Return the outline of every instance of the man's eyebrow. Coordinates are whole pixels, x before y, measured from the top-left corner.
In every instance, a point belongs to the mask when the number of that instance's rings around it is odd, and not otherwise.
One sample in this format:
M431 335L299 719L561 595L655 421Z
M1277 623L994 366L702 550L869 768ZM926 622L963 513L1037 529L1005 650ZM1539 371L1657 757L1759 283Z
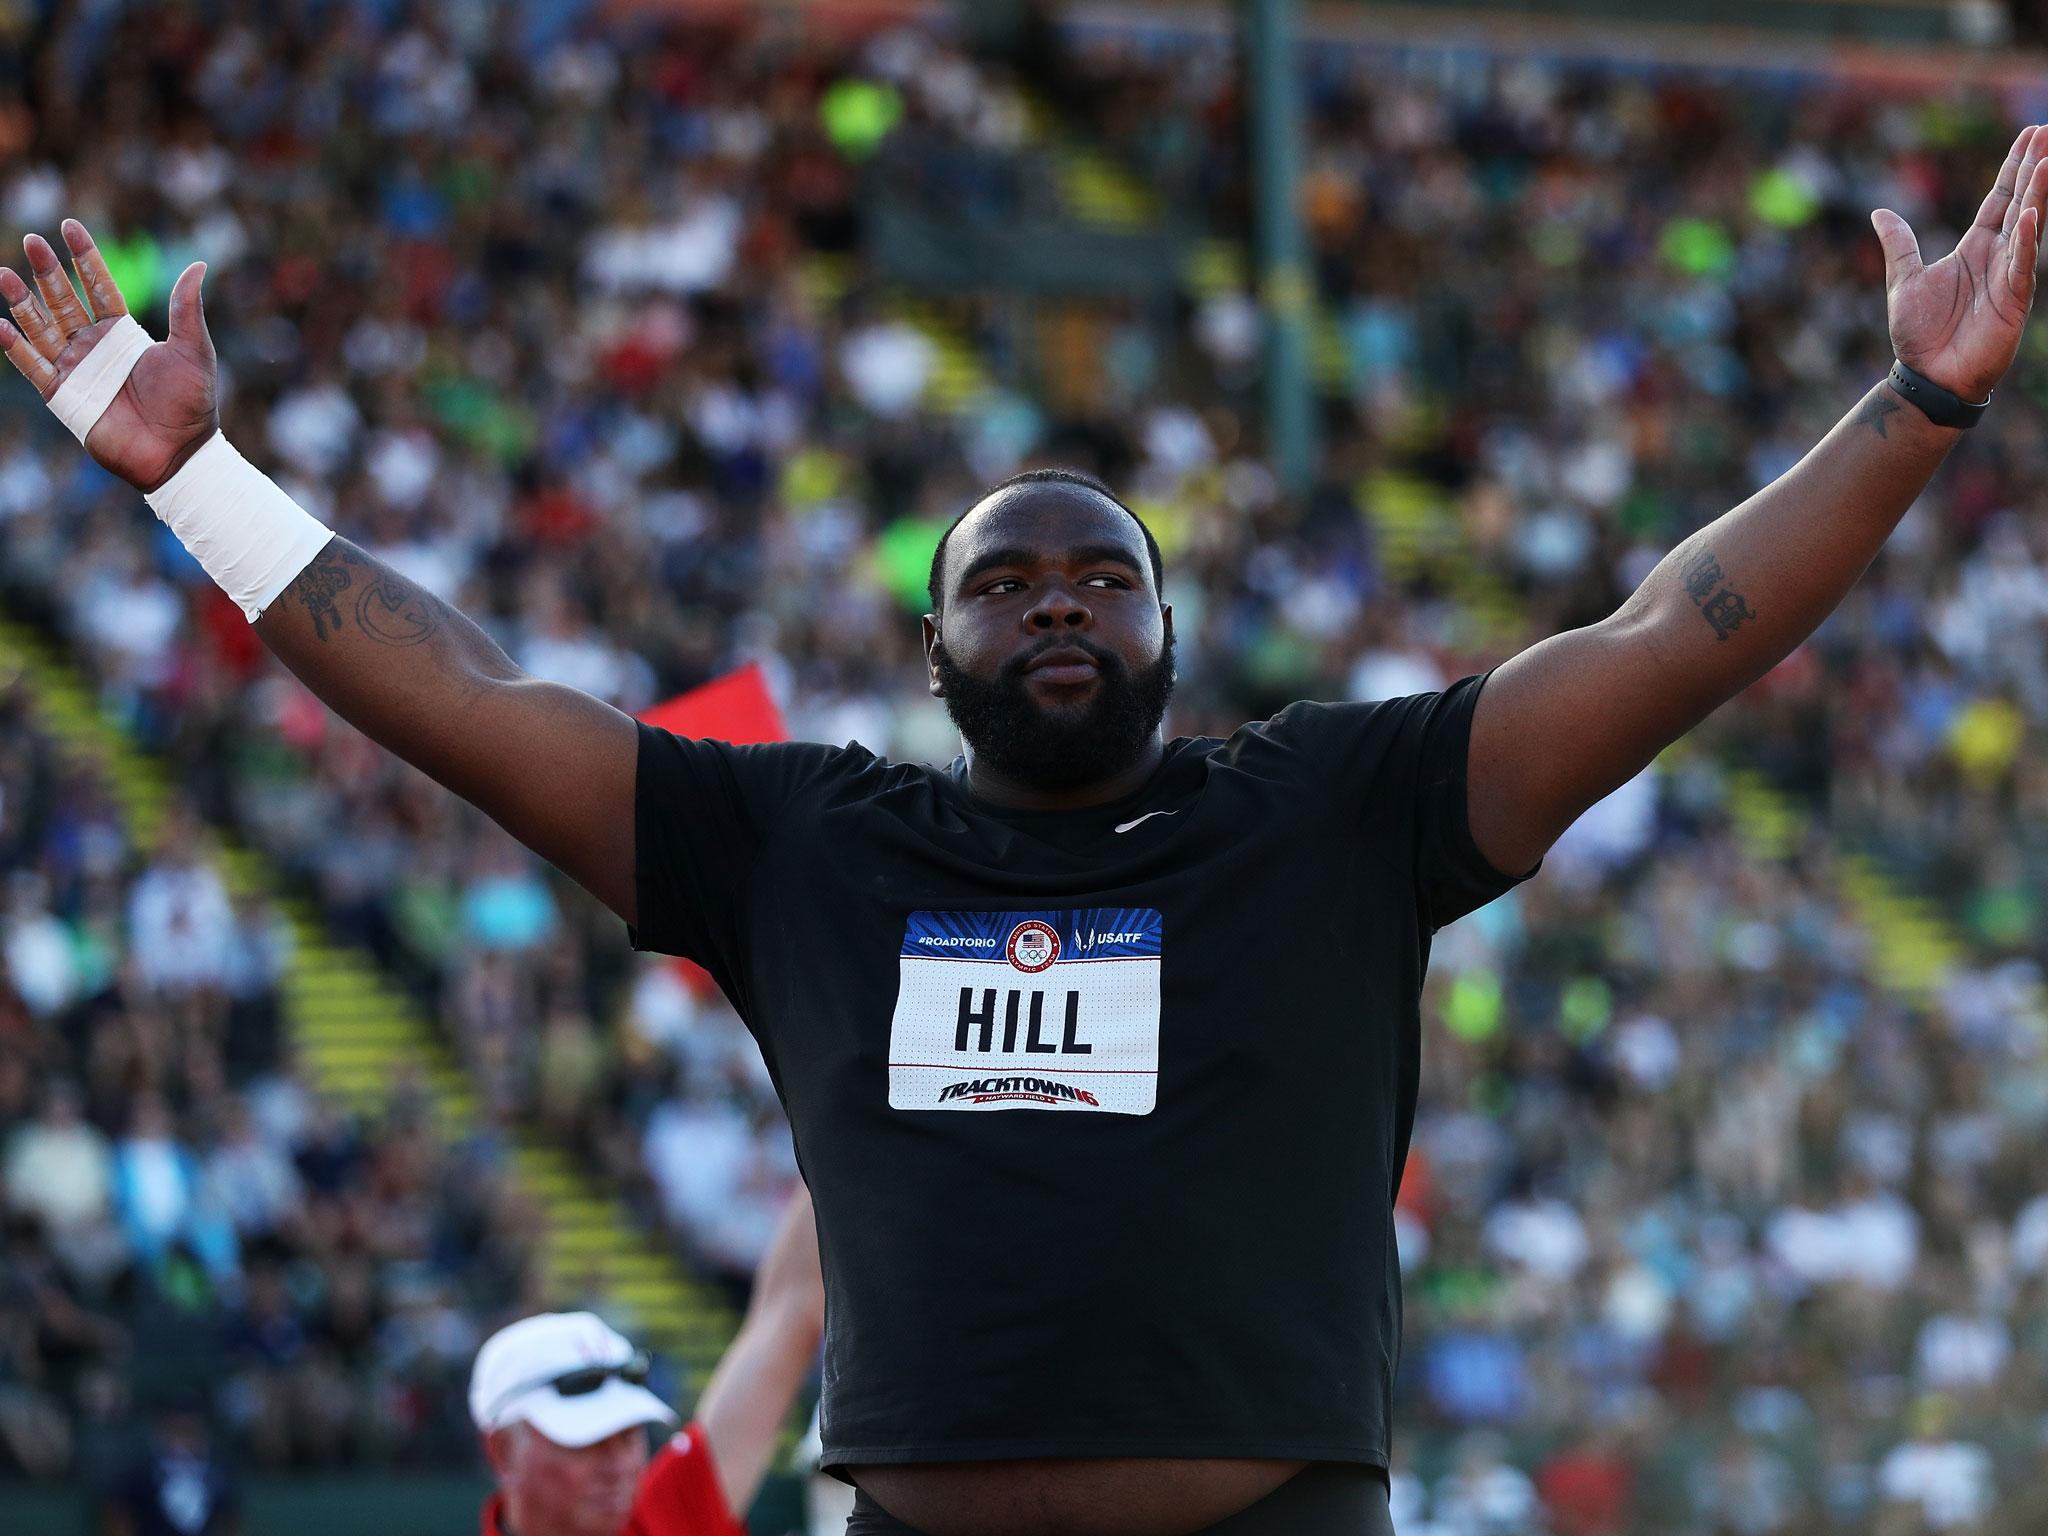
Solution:
M1076 546L1051 559L1042 551L1021 546L1007 546L988 551L967 565L957 580L962 589L987 571L1006 566L1027 566L1044 563L1081 564L1115 563L1137 573L1142 568L1130 550L1113 544L1097 543Z

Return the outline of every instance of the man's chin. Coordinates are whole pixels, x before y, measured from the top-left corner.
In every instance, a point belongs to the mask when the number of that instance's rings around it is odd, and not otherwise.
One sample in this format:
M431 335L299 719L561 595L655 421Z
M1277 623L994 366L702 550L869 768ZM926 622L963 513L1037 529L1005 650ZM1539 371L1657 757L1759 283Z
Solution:
M1112 748L1106 749L1099 729L1085 711L1041 710L1038 723L1027 742L1010 741L989 752L986 747L978 748L987 762L1016 781L1046 792L1063 792L1080 788L1124 769L1138 752L1121 753Z
M600 1519L604 1530L613 1533L623 1530L631 1513L637 1488L637 1483L620 1494L615 1494L601 1502L605 1513Z
M1097 674L1074 682L1039 680L1035 675L1026 679L1023 686L1024 693L1042 714L1069 717L1094 707L1103 694L1103 679Z

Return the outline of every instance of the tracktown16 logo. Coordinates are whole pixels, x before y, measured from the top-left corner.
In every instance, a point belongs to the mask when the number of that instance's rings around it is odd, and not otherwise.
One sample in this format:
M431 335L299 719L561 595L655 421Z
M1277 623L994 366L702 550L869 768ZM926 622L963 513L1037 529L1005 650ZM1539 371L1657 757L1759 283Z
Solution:
M1099 1100L1089 1092L1063 1083L1031 1076L980 1078L953 1082L942 1087L938 1095L939 1103L962 1099L974 1104L1019 1100L1052 1104L1065 1102L1099 1108Z

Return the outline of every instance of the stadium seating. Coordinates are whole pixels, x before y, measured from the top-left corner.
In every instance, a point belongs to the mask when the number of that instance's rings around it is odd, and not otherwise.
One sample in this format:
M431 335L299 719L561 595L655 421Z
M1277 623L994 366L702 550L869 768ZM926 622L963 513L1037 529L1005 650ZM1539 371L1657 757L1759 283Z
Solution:
M935 530L985 483L1028 461L1077 463L1125 488L1159 533L1182 646L1176 731L1223 730L1299 695L1372 697L1433 687L1612 607L1665 548L1793 462L1887 361L1871 206L1894 205L1944 248L2012 135L2016 102L1759 69L1716 74L1530 55L1324 47L1312 56L1306 167L1326 470L1310 496L1287 498L1261 465L1241 106L1222 41L1081 28L1032 61L975 54L922 26L865 34L590 21L522 50L448 8L279 12L209 33L181 9L65 12L0 163L0 226L17 235L84 212L143 315L189 256L205 256L231 436L322 519L471 613L523 666L639 709L744 660L764 665L798 734L935 759L955 749L917 671L914 622ZM1574 828L1540 880L1438 936L1420 1114L1401 1211L1408 1298L1396 1491L1404 1534L1958 1531L2038 1478L2048 1414L2048 1217L2034 1155L2048 1110L2039 978L2048 541L2038 521L2044 354L2032 344L1998 404L1834 621L1753 692ZM744 1028L491 826L341 726L268 657L141 504L31 411L0 416L0 595L44 718L0 731L8 984L0 989L8 1168L62 1155L194 1185L177 1221L108 1189L85 1229L54 1231L39 1181L10 1182L0 1336L0 1452L36 1476L84 1478L173 1333L204 1356L230 1443L278 1468L468 1463L457 1382L467 1347L512 1308L587 1292L688 1359L709 1355L793 1172L784 1128ZM1166 297L902 288L904 251L868 243L885 169L1118 239L1171 238L1179 259ZM213 912L228 957L195 987L150 933L166 902ZM56 747L138 767L126 806Z

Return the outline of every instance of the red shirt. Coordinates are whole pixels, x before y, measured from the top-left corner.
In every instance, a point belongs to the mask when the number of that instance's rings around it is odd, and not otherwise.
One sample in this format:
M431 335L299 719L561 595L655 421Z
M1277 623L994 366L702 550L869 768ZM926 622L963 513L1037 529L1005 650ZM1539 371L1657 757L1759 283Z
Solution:
M1546 1507L1551 1511L1553 1528L1564 1536L1612 1536L1626 1524L1633 1487L1632 1471L1626 1460L1596 1447L1580 1447L1556 1455L1537 1473L1536 1484Z
M694 1421L676 1434L652 1457L644 1473L622 1536L746 1536L745 1526L728 1509L707 1435ZM502 1495L494 1493L483 1508L482 1536L505 1536Z

